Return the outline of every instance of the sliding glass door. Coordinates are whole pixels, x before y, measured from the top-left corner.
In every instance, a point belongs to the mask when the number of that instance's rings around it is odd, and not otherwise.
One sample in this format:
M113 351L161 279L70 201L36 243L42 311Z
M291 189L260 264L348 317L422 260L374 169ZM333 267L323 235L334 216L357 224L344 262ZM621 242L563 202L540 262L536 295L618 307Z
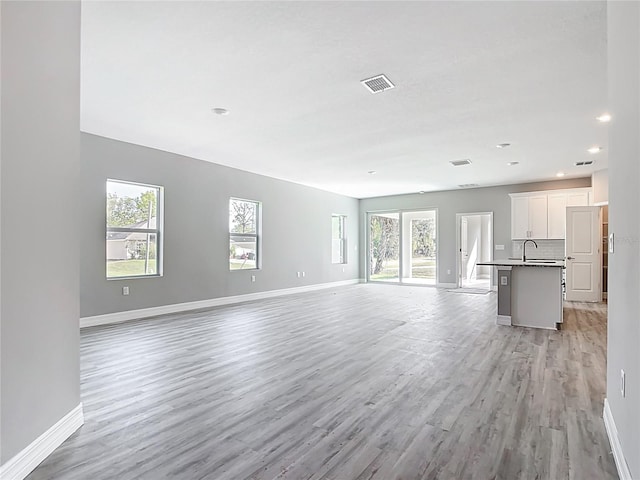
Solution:
M368 256L369 260L368 271L368 281L396 282L414 284L436 284L437 259L436 210L422 210L418 211L372 213L368 213Z
M397 212L389 213L369 214L369 281L375 281L398 282L400 277L399 266L400 236L400 214Z
M403 283L429 284L435 285L436 281L436 210L425 210L427 211L403 212L402 217L403 232L402 241L403 275L402 279Z

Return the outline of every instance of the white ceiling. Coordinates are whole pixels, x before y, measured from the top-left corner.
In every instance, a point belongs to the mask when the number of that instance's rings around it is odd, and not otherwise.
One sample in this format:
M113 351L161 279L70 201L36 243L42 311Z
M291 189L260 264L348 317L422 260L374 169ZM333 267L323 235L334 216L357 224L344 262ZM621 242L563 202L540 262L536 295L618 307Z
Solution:
M82 13L82 131L139 144L359 198L422 191L457 189L459 184L494 185L553 179L560 170L576 178L607 167L607 127L594 119L606 110L606 2L366 2L112 2L83 2ZM384 72L397 88L377 94L369 93L359 80ZM470 158L473 164L454 168L448 161ZM595 158L592 167L575 167L573 162ZM230 110L226 117L212 114L214 106ZM606 148L593 156L585 151L595 144ZM496 143L511 142L510 148L496 149ZM508 160L521 163L508 168Z

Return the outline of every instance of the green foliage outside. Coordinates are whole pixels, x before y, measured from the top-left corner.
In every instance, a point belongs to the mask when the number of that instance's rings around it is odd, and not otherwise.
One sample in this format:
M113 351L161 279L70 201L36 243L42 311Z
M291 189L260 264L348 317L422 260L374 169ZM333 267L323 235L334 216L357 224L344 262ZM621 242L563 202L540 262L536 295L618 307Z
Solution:
M385 261L392 259L398 260L399 250L399 219L380 216L376 215L371 217L370 234L371 269L370 270L373 275L379 274L383 270Z
M110 227L128 227L141 222L145 222L156 216L157 202L156 190L149 190L136 197L120 197L116 194L112 193L107 193L107 225Z
M370 232L370 250L371 254L370 275L372 279L386 279L397 278L399 273L399 219L375 215L371 217ZM412 219L412 233L411 237L412 247L412 278L435 278L435 258L436 252L435 219Z
M256 209L257 205L253 202L232 199L231 202L230 215L231 233L256 233Z
M436 267L435 266L435 259L429 258L413 258L411 265L411 279L435 280ZM385 262L384 267L378 274L370 274L370 280L398 280L399 276L399 261L390 260L390 261ZM405 276L405 282L408 281Z
M424 257L435 257L436 251L435 224L435 219L419 219L412 221L412 250L414 258L419 256Z

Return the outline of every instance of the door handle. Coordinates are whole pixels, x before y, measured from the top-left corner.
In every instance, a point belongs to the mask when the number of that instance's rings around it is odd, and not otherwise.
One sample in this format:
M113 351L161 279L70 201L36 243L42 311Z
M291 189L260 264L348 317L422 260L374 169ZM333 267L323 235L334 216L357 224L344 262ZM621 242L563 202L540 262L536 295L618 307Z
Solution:
M572 260L576 258L570 256L565 258L568 260Z

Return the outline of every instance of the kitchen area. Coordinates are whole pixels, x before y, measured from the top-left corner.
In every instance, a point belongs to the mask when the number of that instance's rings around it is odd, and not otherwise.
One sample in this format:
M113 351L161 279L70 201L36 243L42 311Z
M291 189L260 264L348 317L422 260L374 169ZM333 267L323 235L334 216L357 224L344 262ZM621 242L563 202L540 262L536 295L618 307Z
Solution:
M560 329L563 322L563 301L577 301L598 302L603 300L603 278L606 278L606 208L596 205L593 187L510 194L511 204L511 220L512 256L508 258L482 262L477 265L495 267L497 290L497 324L548 329Z

